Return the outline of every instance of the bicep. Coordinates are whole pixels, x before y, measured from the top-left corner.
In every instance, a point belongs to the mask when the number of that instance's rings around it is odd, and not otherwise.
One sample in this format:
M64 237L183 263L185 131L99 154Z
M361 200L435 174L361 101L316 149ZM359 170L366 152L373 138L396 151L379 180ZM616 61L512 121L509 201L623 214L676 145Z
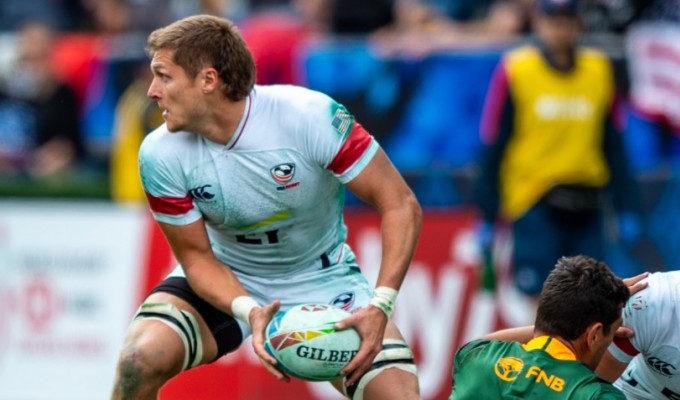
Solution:
M207 258L214 259L214 255L212 251L203 219L200 219L185 225L177 225L161 222L159 224L169 243L178 262L185 268L203 260Z
M346 184L346 187L362 200L379 208L384 209L404 204L405 199L416 198L402 177L387 157L383 150L379 149L369 163L356 177Z

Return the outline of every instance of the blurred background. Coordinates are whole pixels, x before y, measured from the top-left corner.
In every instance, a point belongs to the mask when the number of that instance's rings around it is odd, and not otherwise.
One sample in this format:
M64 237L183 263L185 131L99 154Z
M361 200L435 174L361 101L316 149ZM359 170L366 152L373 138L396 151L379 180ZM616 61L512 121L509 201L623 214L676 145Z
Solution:
M530 0L1 0L0 5L0 400L107 399L117 351L130 318L143 295L167 272L173 261L164 239L149 216L137 172L137 149L146 134L162 123L158 108L145 97L150 75L144 50L147 33L180 18L204 12L235 20L256 58L259 84L297 84L327 93L344 104L377 139L411 186L425 210L423 233L412 268L399 298L395 318L416 351L424 399L448 399L453 351L463 342L500 327L531 323L531 309L509 280L512 237L501 229L495 244L495 284L480 285L482 260L477 243L478 211L472 203L472 182L478 170L482 143L478 129L491 76L503 52L532 38ZM613 216L607 223L607 262L623 278L645 270L670 270L680 265L680 15L679 0L584 0L581 5L584 44L603 50L612 61L621 104L617 118L639 192L642 208L640 232L633 241L620 242ZM324 385L298 382L283 386L265 373L246 345L235 354L184 375L164 388L161 399L337 399ZM375 279L380 259L378 220L362 203L348 194L346 219L352 244L367 275Z

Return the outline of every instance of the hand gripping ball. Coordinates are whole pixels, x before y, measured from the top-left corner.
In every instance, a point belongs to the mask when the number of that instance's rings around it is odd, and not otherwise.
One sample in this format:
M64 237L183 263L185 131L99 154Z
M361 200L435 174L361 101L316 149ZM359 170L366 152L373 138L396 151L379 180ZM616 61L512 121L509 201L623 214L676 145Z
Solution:
M283 372L298 378L311 381L326 381L341 377L340 372L358 352L361 342L359 335L354 329L335 330L333 327L335 323L351 315L348 311L326 304L302 304L277 313L270 322L266 330L265 348L278 362L277 367Z

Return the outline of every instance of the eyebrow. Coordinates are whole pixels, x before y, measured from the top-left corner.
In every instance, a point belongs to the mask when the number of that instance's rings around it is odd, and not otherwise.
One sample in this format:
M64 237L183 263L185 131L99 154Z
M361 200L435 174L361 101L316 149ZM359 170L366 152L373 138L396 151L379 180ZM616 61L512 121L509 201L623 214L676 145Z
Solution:
M163 69L163 72L167 72L167 66L165 65L161 62L152 62L150 66L151 70L155 72L161 72Z

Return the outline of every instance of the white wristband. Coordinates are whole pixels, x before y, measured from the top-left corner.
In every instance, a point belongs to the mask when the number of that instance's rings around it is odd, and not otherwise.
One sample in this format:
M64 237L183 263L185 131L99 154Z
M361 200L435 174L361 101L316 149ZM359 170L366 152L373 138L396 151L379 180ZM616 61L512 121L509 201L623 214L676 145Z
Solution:
M231 306L232 315L236 318L244 322L250 327L249 316L250 312L253 308L261 306L251 297L247 296L238 296L232 301Z
M374 306L380 309L386 315L389 320L393 311L398 291L390 287L382 286L375 288L373 296L370 301L369 304Z

